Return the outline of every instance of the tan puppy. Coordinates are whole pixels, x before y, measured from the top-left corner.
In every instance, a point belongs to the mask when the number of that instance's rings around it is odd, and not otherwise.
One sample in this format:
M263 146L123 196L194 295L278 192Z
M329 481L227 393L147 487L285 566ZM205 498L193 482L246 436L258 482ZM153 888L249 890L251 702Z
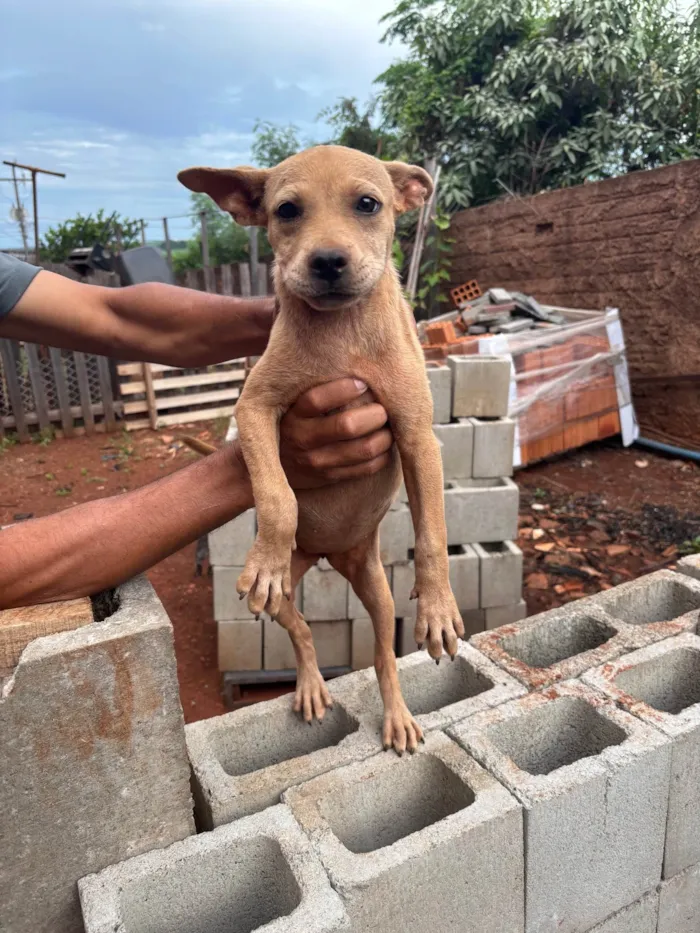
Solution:
M432 400L412 313L402 294L391 256L396 215L419 206L432 192L431 178L422 168L378 159L343 147L319 146L294 156L272 169L241 168L235 169L190 168L179 173L178 179L192 191L206 192L241 225L266 225L276 259L274 278L279 310L266 351L249 376L236 409L240 443L251 478L258 519L258 535L236 587L255 615L267 610L290 633L299 669L294 709L321 720L331 699L318 667L311 631L292 601L296 584L321 555L348 579L372 620L375 631L375 666L385 710L383 733L384 748L414 751L422 736L401 695L394 650L394 604L380 559L378 526L396 495L403 470L415 531L415 590L418 602L415 638L438 661L444 648L454 658L464 628L449 582L441 456L432 428ZM347 375L364 380L387 411L396 444L390 464L375 475L313 490L292 492L279 460L279 421L284 412L308 389Z

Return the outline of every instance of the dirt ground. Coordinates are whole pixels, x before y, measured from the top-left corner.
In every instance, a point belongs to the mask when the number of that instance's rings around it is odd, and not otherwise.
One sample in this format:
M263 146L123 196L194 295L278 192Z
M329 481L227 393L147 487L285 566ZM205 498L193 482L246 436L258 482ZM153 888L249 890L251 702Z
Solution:
M662 566L672 566L686 543L700 537L700 466L655 455L637 448L624 450L615 441L581 450L519 472L516 477L522 491L519 543L525 553L525 597L531 614L606 588ZM191 462L197 456L177 442L177 434L142 431L0 448L0 526L26 515L43 516L83 502L127 491L159 478ZM194 543L154 567L148 574L173 623L182 701L187 722L224 713L216 660L216 630L212 615L211 579L207 576L195 577L195 547ZM218 421L181 429L218 444L226 426Z

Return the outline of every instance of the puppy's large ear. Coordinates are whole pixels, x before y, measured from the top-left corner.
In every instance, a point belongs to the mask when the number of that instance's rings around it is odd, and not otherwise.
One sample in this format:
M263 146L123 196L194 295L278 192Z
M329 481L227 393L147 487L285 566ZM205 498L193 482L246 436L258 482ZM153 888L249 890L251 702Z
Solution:
M264 206L264 189L271 170L244 166L236 169L220 169L200 167L189 168L178 172L178 180L191 191L208 194L222 209L230 213L239 224L245 226L265 226L267 222L266 212Z
M433 181L428 172L421 167L400 162L388 162L384 164L392 179L395 191L394 206L397 213L402 213L419 207L429 199L433 191Z

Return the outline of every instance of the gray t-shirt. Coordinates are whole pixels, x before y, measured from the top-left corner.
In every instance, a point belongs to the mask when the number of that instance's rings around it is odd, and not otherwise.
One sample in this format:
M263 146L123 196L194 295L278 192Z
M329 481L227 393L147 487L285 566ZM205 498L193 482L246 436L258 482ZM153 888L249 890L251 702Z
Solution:
M0 252L0 322L16 305L30 284L41 269L7 254Z

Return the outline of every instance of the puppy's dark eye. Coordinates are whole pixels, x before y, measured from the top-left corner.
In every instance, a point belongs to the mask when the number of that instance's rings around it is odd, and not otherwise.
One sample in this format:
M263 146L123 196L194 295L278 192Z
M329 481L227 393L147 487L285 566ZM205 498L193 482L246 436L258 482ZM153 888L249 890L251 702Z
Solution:
M381 206L380 202L370 196L361 196L356 204L356 210L361 213L368 214L373 214L378 212Z
M288 201L289 202L284 202L278 206L276 213L279 218L283 220L291 220L295 219L301 215L301 211L299 207L292 202Z

